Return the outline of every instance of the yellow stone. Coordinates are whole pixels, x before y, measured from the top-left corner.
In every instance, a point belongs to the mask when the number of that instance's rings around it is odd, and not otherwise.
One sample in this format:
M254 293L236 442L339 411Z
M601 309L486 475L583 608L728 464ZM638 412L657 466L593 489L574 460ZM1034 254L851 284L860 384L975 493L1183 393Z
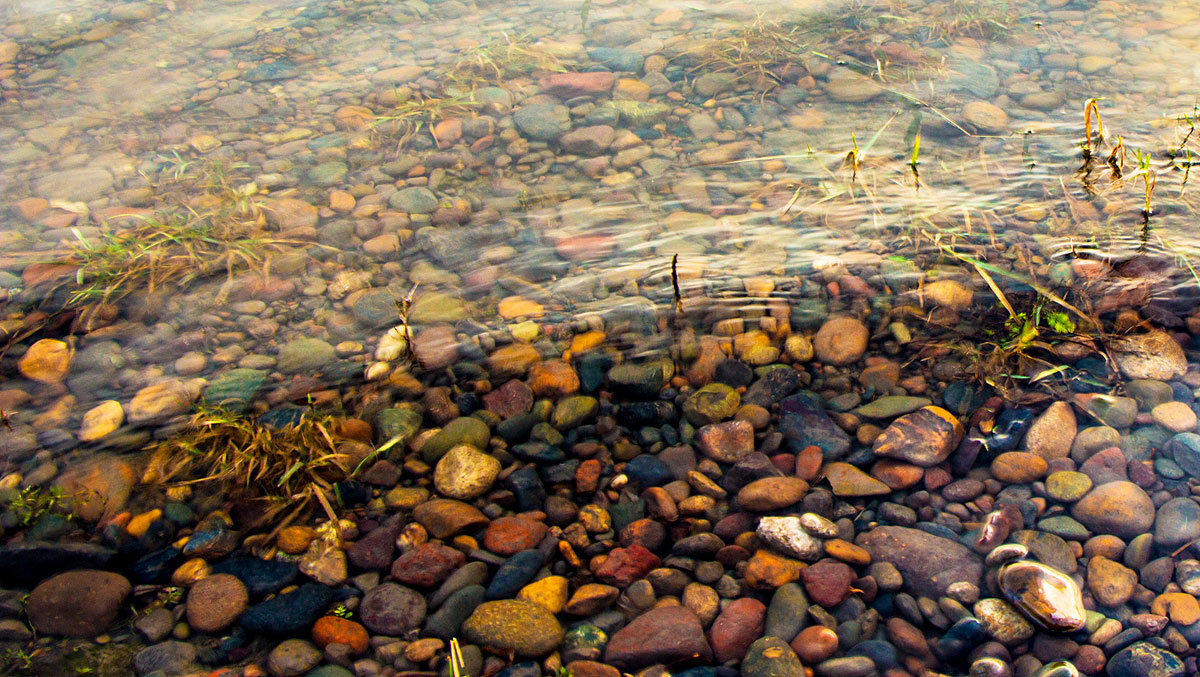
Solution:
M650 86L646 83L640 80L632 78L622 78L618 80L614 89L614 98L641 101L647 101L650 95Z
M593 533L602 533L608 531L612 528L611 518L608 512L603 508L595 504L588 504L579 511L578 518L588 532Z
M537 323L531 320L528 320L514 325L510 328L510 332L517 341L530 342L536 340L540 333L540 328Z
M568 580L561 576L548 576L525 586L518 592L516 599L536 604L544 608L552 614L558 614L565 606L568 596Z
M653 22L654 25L664 25L678 22L683 16L682 10L678 8L671 8L666 10L654 17Z
M174 571L171 578L173 584L179 586L189 586L193 584L197 581L207 576L211 573L211 568L206 560L199 558L194 558L187 561Z
M518 296L510 296L501 300L498 305L498 313L505 319L514 319L520 317L541 317L544 313L544 307L540 304L534 301Z
M100 403L84 414L79 433L79 441L90 442L100 440L120 428L124 421L124 411L120 403L114 400L109 400Z
M573 338L569 349L572 354L577 354L589 351L602 344L606 337L605 333L598 331L589 331L582 334L577 335Z
M765 277L754 277L752 278L746 278L743 282L746 291L750 296L757 297L767 297L775 288L775 283L771 278Z
M32 421L33 428L38 431L43 431L62 427L66 425L76 404L76 398L72 395L68 394L59 398L49 407Z
M126 531L135 538L140 538L146 533L153 522L162 516L162 510L157 508L138 515L132 518L126 527Z
M29 347L27 351L18 362L18 369L23 376L44 383L53 384L61 382L69 371L74 355L73 349L64 341L53 339L41 339Z
M303 554L317 537L317 532L309 526L290 526L280 531L277 540L277 545L282 552L292 555Z
M196 389L179 380L169 380L144 387L135 394L128 407L128 419L134 423L142 423L184 413L190 409L192 401L198 393Z

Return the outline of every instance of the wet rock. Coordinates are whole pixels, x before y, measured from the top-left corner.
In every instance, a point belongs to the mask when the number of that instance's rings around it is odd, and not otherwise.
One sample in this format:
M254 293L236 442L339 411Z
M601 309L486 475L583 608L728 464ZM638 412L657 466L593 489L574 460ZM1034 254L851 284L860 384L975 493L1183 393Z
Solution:
M696 440L700 451L710 458L723 463L737 463L754 451L754 430L751 423L740 420L705 425L697 431Z
M306 673L314 668L321 662L323 655L319 649L307 641L298 639L289 639L282 642L273 648L267 657L267 670L274 677L297 677Z
M554 141L569 131L571 127L569 110L564 106L552 104L531 104L522 107L513 113L513 121L521 133L529 138L541 141Z
M612 551L596 571L597 577L607 583L620 587L624 587L636 580L642 578L661 563L658 557L641 545L634 544L626 548L617 548Z
M1070 451L1077 431L1076 420L1070 404L1060 401L1052 404L1039 416L1033 422L1026 435L1025 445L1028 450L1047 460L1066 457Z
M1008 131L1010 123L1009 117L1004 110L986 101L974 101L964 105L962 113L964 122L973 127L981 133L986 134L1003 134Z
M825 608L832 608L843 602L850 594L851 584L858 575L847 565L838 561L825 559L818 562L803 570L801 577L809 597L815 602Z
M484 547L491 551L504 556L510 556L522 551L532 549L540 543L548 528L544 523L526 518L513 516L505 516L492 521L484 531L483 540Z
M439 493L450 498L462 500L469 500L484 494L493 484L501 469L501 462L469 445L459 445L450 449L437 463L434 474L434 483Z
M453 448L462 445L466 445L479 450L486 449L490 435L490 431L486 422L474 417L460 417L451 421L433 436L427 440L421 450L422 459L427 463L434 464Z
M363 654L369 647L369 635L365 628L360 624L351 620L335 616L324 616L314 624L312 635L313 641L318 647L325 648L330 644L341 644L350 647L353 654Z
M746 654L751 644L762 634L766 613L766 606L754 598L739 598L726 605L710 627L709 638L715 661L719 663L735 660L741 660Z
M801 500L808 489L808 484L799 478L793 477L766 477L749 483L738 492L737 497L738 506L743 509L760 512L771 511L793 505Z
M248 607L248 592L244 584L237 577L227 574L214 574L201 579L194 584L188 592L186 610L188 623L195 631L212 633L219 631L233 624Z
M1182 677L1186 672L1183 662L1176 654L1149 642L1136 642L1119 651L1110 658L1106 667L1106 674L1110 677Z
M1087 570L1087 588L1098 604L1109 607L1116 607L1128 601L1134 593L1138 580L1137 573L1117 562L1102 556L1096 555L1089 559Z
M568 73L555 73L540 79L539 84L543 90L559 98L566 99L574 97L607 93L611 90L616 81L615 73L604 71Z
M172 676L189 674L201 668L196 664L197 650L195 645L186 642L174 641L167 641L148 646L140 651L133 657L132 666L136 674L144 676L159 672L163 674Z
M1073 517L1096 533L1111 534L1124 538L1130 538L1150 531L1155 519L1155 507L1149 496L1137 485L1127 481L1114 481L1096 487L1071 507Z
M924 467L929 467L944 461L957 446L963 434L962 425L951 413L939 407L929 406L897 419L874 441L873 450L877 456L893 458Z
M786 642L778 638L767 636L757 640L750 646L742 663L740 673L741 677L801 677L805 674L803 666L793 650Z
M989 636L1000 643L1010 646L1016 646L1030 639L1034 633L1034 627L1012 606L1003 600L994 598L988 598L976 602L973 609L975 615L985 627Z
M814 561L820 557L823 551L822 543L813 537L804 529L801 519L795 516L765 516L760 519L756 532L757 537L769 546L782 553L800 560Z
M700 388L685 401L683 407L683 413L693 425L701 426L722 421L731 417L735 414L741 403L740 395L731 387L723 383L711 383Z
M849 463L835 462L824 465L823 472L825 478L829 483L835 495L842 497L856 497L891 494L892 488Z
M1004 565L998 575L998 584L1006 599L1042 627L1053 632L1070 632L1082 628L1087 618L1080 589L1070 577L1060 571L1039 562L1019 561Z
M540 657L556 649L563 639L563 629L554 616L537 604L516 600L497 600L479 605L463 624L463 635L471 642L492 650L514 653L523 657Z
M1160 331L1152 331L1147 333L1130 335L1111 340L1108 347L1122 373L1133 379L1149 379L1167 381L1181 376L1187 372L1187 361L1182 347L1167 333Z
M115 573L96 570L77 570L56 575L44 581L33 590L26 604L26 613L34 630L42 634L84 638L104 634L116 618L132 589L128 580Z
M74 357L74 351L66 342L55 339L41 339L30 346L18 361L17 366L19 371L23 376L42 383L53 384L61 382L70 370Z
M945 594L950 585L962 582L979 585L983 567L977 555L960 543L916 529L896 526L881 526L859 535L854 542L869 551L873 562L887 562L893 564L903 575L905 588L917 594L935 598Z
M882 94L884 90L872 80L857 74L847 69L840 69L832 75L824 87L826 93L833 101L841 103L862 103L870 100Z
M363 625L373 633L389 636L400 636L409 631L420 626L426 614L426 602L420 594L410 589L395 583L387 582L371 589L364 596L359 608L359 616Z
M438 584L465 563L466 557L462 552L441 544L432 542L422 544L398 557L392 565L391 569L392 577L400 583L428 588Z
M389 206L399 211L414 214L432 214L438 207L438 201L436 195L426 187L418 186L401 189L391 194L388 199Z
M780 416L779 431L787 441L788 448L796 454L811 446L820 448L826 460L839 460L849 451L851 444L850 439L846 432L836 425L830 418L814 395L801 393L784 398L780 403Z
M115 515L123 509L137 480L137 473L129 460L106 454L100 454L90 460L67 469L56 481L56 485L62 488L63 495L71 498L72 511L84 520L95 521Z
M858 319L850 317L834 317L825 321L813 339L813 346L818 360L826 364L845 365L858 361L866 351L869 335L867 327Z
M253 606L241 616L240 625L250 632L277 635L293 635L308 630L323 613L333 598L333 594L328 587L315 583L308 583L294 590L284 593Z
M681 606L665 606L652 609L639 616L613 635L605 647L604 662L624 671L632 672L653 664L672 664L696 658L705 661L713 661L713 654L699 620L693 612Z
M1197 424L1197 415L1188 405L1182 402L1173 401L1160 404L1151 409L1151 417L1154 422L1173 433L1195 432Z
M132 399L126 407L126 415L132 424L147 424L189 412L193 402L199 391L191 384L179 380L169 379L164 381L146 386L137 391Z
M1154 540L1157 545L1172 550L1190 541L1200 538L1200 505L1190 498L1180 497L1169 500L1158 508L1154 526Z
M80 201L85 202L97 199L109 193L114 187L114 177L107 169L93 167L84 167L45 174L35 181L33 187L34 193L40 197L76 202Z

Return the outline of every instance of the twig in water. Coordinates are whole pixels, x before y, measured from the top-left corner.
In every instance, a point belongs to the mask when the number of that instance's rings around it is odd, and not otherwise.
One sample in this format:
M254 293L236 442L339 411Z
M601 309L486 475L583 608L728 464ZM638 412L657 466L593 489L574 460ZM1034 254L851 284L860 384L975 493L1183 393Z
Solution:
M682 313L682 300L677 269L678 255L674 253L671 266L671 277L674 295L675 309L676 313Z

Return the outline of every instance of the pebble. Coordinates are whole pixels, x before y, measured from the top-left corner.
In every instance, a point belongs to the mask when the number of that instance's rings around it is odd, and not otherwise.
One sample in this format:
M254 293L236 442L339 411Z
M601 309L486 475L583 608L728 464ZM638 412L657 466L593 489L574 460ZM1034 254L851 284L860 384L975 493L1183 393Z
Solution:
M867 327L857 319L849 317L835 317L825 321L811 341L813 346L817 359L826 364L845 365L858 361L866 351L869 334Z
M563 638L563 629L554 616L541 606L528 602L516 600L499 600L482 603L463 623L462 630L468 641L500 652L512 652L521 657L538 657L549 653L558 647Z
M236 576L218 573L202 578L192 585L187 596L187 618L189 626L196 631L208 633L215 633L233 624L247 608L249 599L246 587Z
M1137 485L1127 481L1115 481L1096 486L1072 506L1072 516L1094 532L1104 534L1111 534L1127 539L1150 531L1155 519L1155 507L1149 496Z

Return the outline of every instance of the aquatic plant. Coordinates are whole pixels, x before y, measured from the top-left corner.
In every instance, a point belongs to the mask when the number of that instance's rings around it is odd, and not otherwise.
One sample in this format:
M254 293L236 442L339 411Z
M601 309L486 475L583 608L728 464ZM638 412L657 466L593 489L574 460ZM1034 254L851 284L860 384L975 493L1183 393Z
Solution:
M284 509L291 508L291 514L280 524L285 524L314 503L318 503L332 522L337 520L328 496L333 493L335 483L353 475L357 468L352 458L341 450L333 435L333 416L308 409L293 423L280 427L264 424L252 416L236 413L220 407L200 405L184 430L153 447L154 463L160 469L159 480L179 485L214 484L246 492L249 496L266 498L273 503L268 521L273 521Z
M473 90L484 84L494 84L515 78L545 73L568 72L569 64L548 48L522 36L515 37L505 33L500 38L481 46L468 50L442 73L444 82L467 91Z
M718 32L675 58L687 60L689 72L733 73L739 80L750 80L760 91L769 91L783 82L782 69L807 60L812 47L809 40L804 37L807 32L806 25L796 22L768 21L760 14L755 20L742 27L729 31Z
M470 94L436 97L406 90L399 97L399 101L389 113L377 115L368 127L368 134L374 136L377 140L383 136L394 135L398 138L397 149L403 148L424 129L428 128L433 136L433 126L445 119L470 115L478 106Z
M53 512L63 512L68 520L75 518L65 507L68 501L61 487L44 488L37 486L30 486L23 489L14 496L9 506L10 510L21 524L25 526L30 526L43 516Z

